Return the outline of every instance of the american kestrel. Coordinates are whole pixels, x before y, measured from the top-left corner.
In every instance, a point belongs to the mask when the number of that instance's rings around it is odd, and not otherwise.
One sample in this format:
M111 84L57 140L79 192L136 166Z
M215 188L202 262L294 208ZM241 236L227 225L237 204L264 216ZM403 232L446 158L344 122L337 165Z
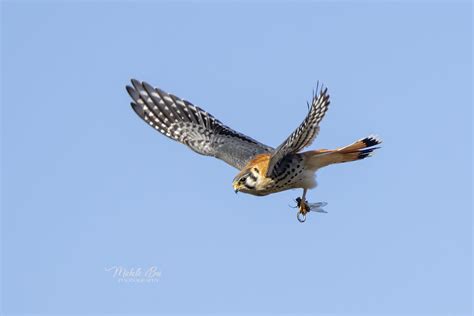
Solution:
M286 190L298 188L303 189L302 196L296 199L298 210L297 217L299 221L304 222L309 211L324 212L325 202L308 203L306 199L307 190L316 187L315 174L318 169L333 164L358 160L369 157L381 140L374 136L368 136L349 145L332 150L322 149L299 152L311 144L319 132L319 125L327 110L330 103L327 88L317 88L312 99L307 116L298 128L280 145L275 149L259 142L230 128L199 107L146 83L131 79L132 86L125 87L133 100L131 105L136 114L157 131L174 140L183 143L199 154L215 157L240 170L233 182L234 190L258 196L262 196Z

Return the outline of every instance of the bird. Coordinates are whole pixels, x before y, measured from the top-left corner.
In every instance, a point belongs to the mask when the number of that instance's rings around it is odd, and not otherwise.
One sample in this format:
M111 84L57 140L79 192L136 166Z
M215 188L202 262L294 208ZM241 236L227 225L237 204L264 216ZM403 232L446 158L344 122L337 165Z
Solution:
M320 124L330 106L330 97L327 87L318 84L313 93L311 103L307 103L308 112L302 123L277 147L273 148L227 126L208 112L186 100L152 86L146 82L131 79L131 85L127 85L126 89L132 100L131 106L136 114L155 130L173 140L186 145L196 153L217 158L239 170L232 183L234 191L259 196L263 196L291 189L303 189L301 197L296 198L297 218L300 222L305 222L308 211L324 212L325 202L309 203L306 198L307 191L316 187L316 171L322 168L333 164L361 160L371 156L382 141L378 136L372 135L358 140L348 145L331 150L325 149L302 151L306 147L310 146L319 133Z

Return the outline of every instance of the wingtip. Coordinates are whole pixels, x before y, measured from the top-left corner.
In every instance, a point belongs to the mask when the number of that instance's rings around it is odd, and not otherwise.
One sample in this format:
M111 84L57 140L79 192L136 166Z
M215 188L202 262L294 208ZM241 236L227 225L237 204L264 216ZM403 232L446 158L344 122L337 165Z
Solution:
M138 101L139 97L139 95L135 88L131 86L127 85L126 88L126 90L131 98L136 102Z
M133 102L131 102L130 105L135 113L139 116L139 117L144 118L145 114L144 113L143 107L142 107L137 104Z
M139 80L133 79L129 80L131 81L132 85L137 92L139 93L140 90L143 90L142 85L142 84Z
M153 86L146 82L142 82L143 88L144 86L145 92L146 90L148 94L150 94L156 90L153 87Z
M131 93L130 92L130 91L134 91L134 88L132 86L128 85L126 85L126 88L127 92Z

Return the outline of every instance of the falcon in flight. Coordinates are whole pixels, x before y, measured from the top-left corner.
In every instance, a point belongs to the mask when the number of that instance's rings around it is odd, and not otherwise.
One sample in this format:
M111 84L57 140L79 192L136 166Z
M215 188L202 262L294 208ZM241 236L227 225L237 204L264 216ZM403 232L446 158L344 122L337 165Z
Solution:
M323 118L330 103L327 88L317 88L313 96L306 118L286 140L276 148L272 148L230 128L199 107L151 85L132 79L132 85L125 88L133 100L131 105L136 114L157 131L174 140L182 143L201 155L212 156L222 160L240 171L233 180L234 192L242 192L258 196L262 196L286 190L298 188L304 189L302 195L296 199L298 210L297 217L299 221L304 222L309 211L324 212L322 208L326 203L307 203L306 192L316 186L315 173L318 169L332 164L359 160L370 156L381 142L376 136L370 136L359 140L349 145L332 150L323 149L301 152L301 150L311 144L319 132L319 124Z

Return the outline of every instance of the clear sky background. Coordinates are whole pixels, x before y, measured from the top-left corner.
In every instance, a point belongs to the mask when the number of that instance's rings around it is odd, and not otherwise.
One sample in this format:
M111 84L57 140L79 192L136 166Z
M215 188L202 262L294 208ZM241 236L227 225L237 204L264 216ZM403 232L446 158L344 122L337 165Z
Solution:
M157 314L182 313L257 314L418 315L422 314L471 315L472 281L472 5L468 2L321 2L273 3L234 2L229 4L185 2L3 2L2 7L2 306L3 314ZM217 159L201 156L153 131L133 113L125 87L131 77L143 80L199 105L228 125L269 145L278 146L306 115L306 104L318 79L329 88L332 105L321 125L321 132L311 148L334 148L375 132L385 140L375 157L358 162L328 167L318 173L319 187L308 194L309 201L328 201L327 214L311 214L304 225L296 220L296 211L288 206L302 191L288 191L263 198L233 193L231 182L237 171ZM156 266L162 272L158 282L143 284L120 283L106 269L115 266L142 268Z

